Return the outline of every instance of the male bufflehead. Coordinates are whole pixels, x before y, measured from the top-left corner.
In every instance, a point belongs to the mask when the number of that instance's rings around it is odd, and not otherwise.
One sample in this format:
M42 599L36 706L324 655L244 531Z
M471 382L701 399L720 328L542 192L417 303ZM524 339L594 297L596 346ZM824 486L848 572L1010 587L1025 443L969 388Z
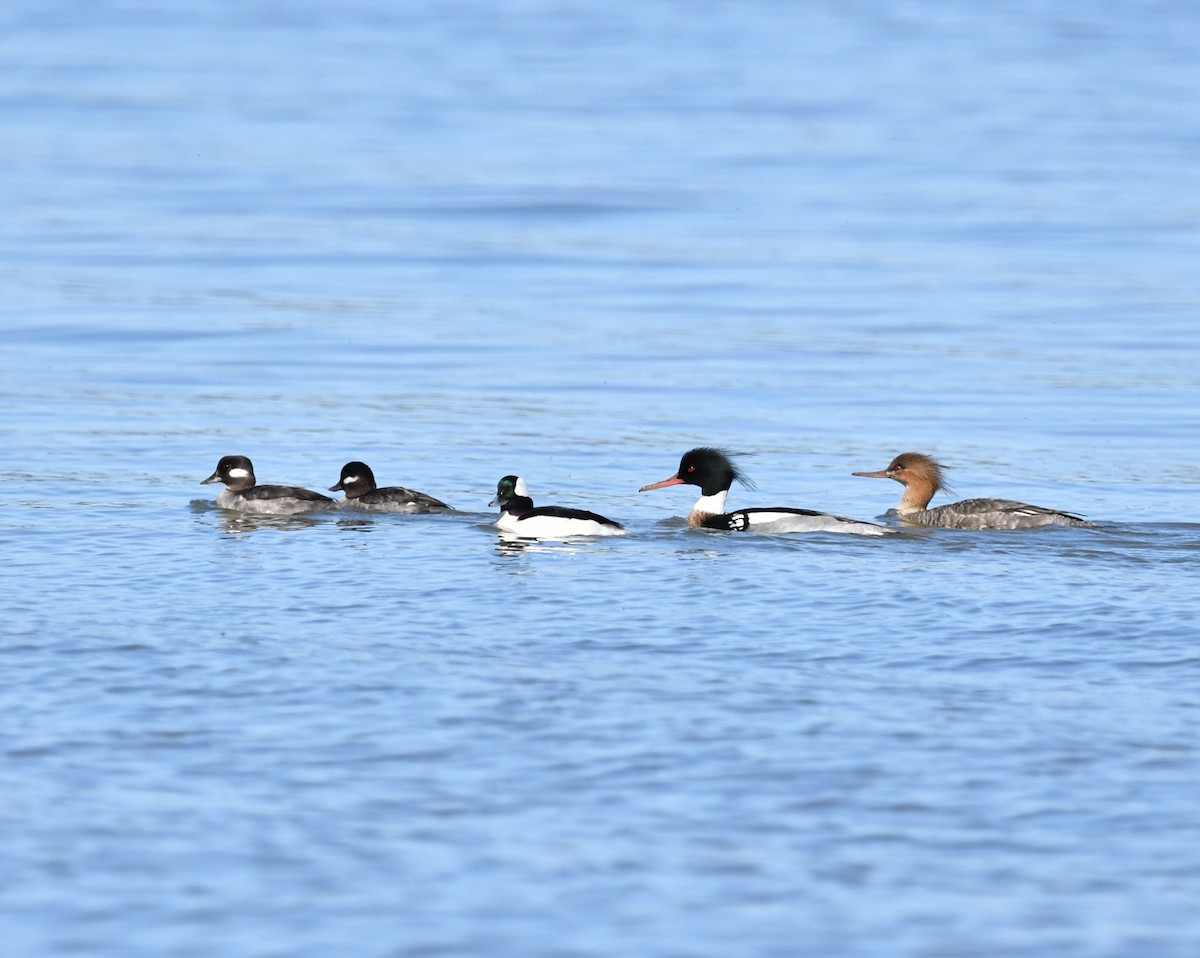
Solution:
M585 536L626 535L623 525L593 512L555 506L535 507L523 478L510 474L498 481L496 496L488 505L501 507L501 513L495 525L499 530L526 538L543 539L561 539Z

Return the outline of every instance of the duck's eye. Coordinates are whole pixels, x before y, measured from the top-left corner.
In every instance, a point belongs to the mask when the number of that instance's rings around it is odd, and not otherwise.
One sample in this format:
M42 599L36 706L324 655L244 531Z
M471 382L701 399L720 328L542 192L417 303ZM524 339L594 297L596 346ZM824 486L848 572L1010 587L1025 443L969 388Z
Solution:
M896 473L902 471L905 467L902 465L897 464L897 465L892 466L890 471Z
M687 469L688 474L689 473L694 473L695 469L695 467L690 465Z

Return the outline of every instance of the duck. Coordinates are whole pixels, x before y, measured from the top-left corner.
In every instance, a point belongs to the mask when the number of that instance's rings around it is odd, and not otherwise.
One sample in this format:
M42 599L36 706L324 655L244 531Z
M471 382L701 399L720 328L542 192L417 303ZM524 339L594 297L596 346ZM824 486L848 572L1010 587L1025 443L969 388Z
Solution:
M698 486L702 494L687 518L691 527L725 531L770 533L829 532L869 536L891 535L894 531L878 524L824 513L808 509L784 507L746 509L725 513L726 498L735 480L750 489L755 487L732 459L730 453L716 447L696 447L683 454L676 474L666 479L640 488L642 492L683 484Z
M342 467L339 480L329 491L343 491L346 497L340 502L342 506L372 511L414 514L438 513L452 511L449 505L429 495L399 486L378 487L372 469L362 461L350 461Z
M237 455L223 456L212 475L201 481L201 485L222 482L226 486L216 498L217 507L240 512L264 515L294 515L332 508L336 504L333 499L317 492L299 487L257 483L252 462L248 457Z
M535 507L524 478L516 475L507 475L498 480L496 496L490 501L489 506L499 506L502 512L494 526L504 532L525 538L558 540L585 536L620 536L626 534L626 529L621 524L594 512L555 506Z
M1039 528L1047 526L1090 526L1095 525L1079 515L1007 499L991 498L975 498L929 508L929 503L936 493L949 490L940 464L931 457L922 453L906 452L895 457L885 469L873 472L853 472L853 476L891 479L902 484L905 488L896 513L902 522L918 526L975 530L1006 530Z

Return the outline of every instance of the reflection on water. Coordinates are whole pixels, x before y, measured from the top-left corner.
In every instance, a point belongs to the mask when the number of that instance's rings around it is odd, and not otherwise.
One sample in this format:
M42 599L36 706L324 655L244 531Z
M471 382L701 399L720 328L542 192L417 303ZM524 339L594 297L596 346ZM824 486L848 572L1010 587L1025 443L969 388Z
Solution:
M497 555L509 555L530 552L542 552L556 554L578 555L590 553L606 553L614 551L611 545L601 545L596 538L583 536L558 539L543 539L524 537L508 532L499 532L496 536L495 550Z
M286 516L264 515L230 512L224 510L220 520L222 529L226 534L239 535L262 530L293 531L311 529L323 520L306 515Z

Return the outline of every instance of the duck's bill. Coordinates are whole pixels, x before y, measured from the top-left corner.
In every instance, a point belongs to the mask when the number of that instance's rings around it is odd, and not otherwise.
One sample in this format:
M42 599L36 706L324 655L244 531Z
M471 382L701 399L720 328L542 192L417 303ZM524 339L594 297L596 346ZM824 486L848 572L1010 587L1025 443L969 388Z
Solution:
M672 477L659 482L641 487L638 491L643 492L680 484L684 484L684 481L677 476Z

